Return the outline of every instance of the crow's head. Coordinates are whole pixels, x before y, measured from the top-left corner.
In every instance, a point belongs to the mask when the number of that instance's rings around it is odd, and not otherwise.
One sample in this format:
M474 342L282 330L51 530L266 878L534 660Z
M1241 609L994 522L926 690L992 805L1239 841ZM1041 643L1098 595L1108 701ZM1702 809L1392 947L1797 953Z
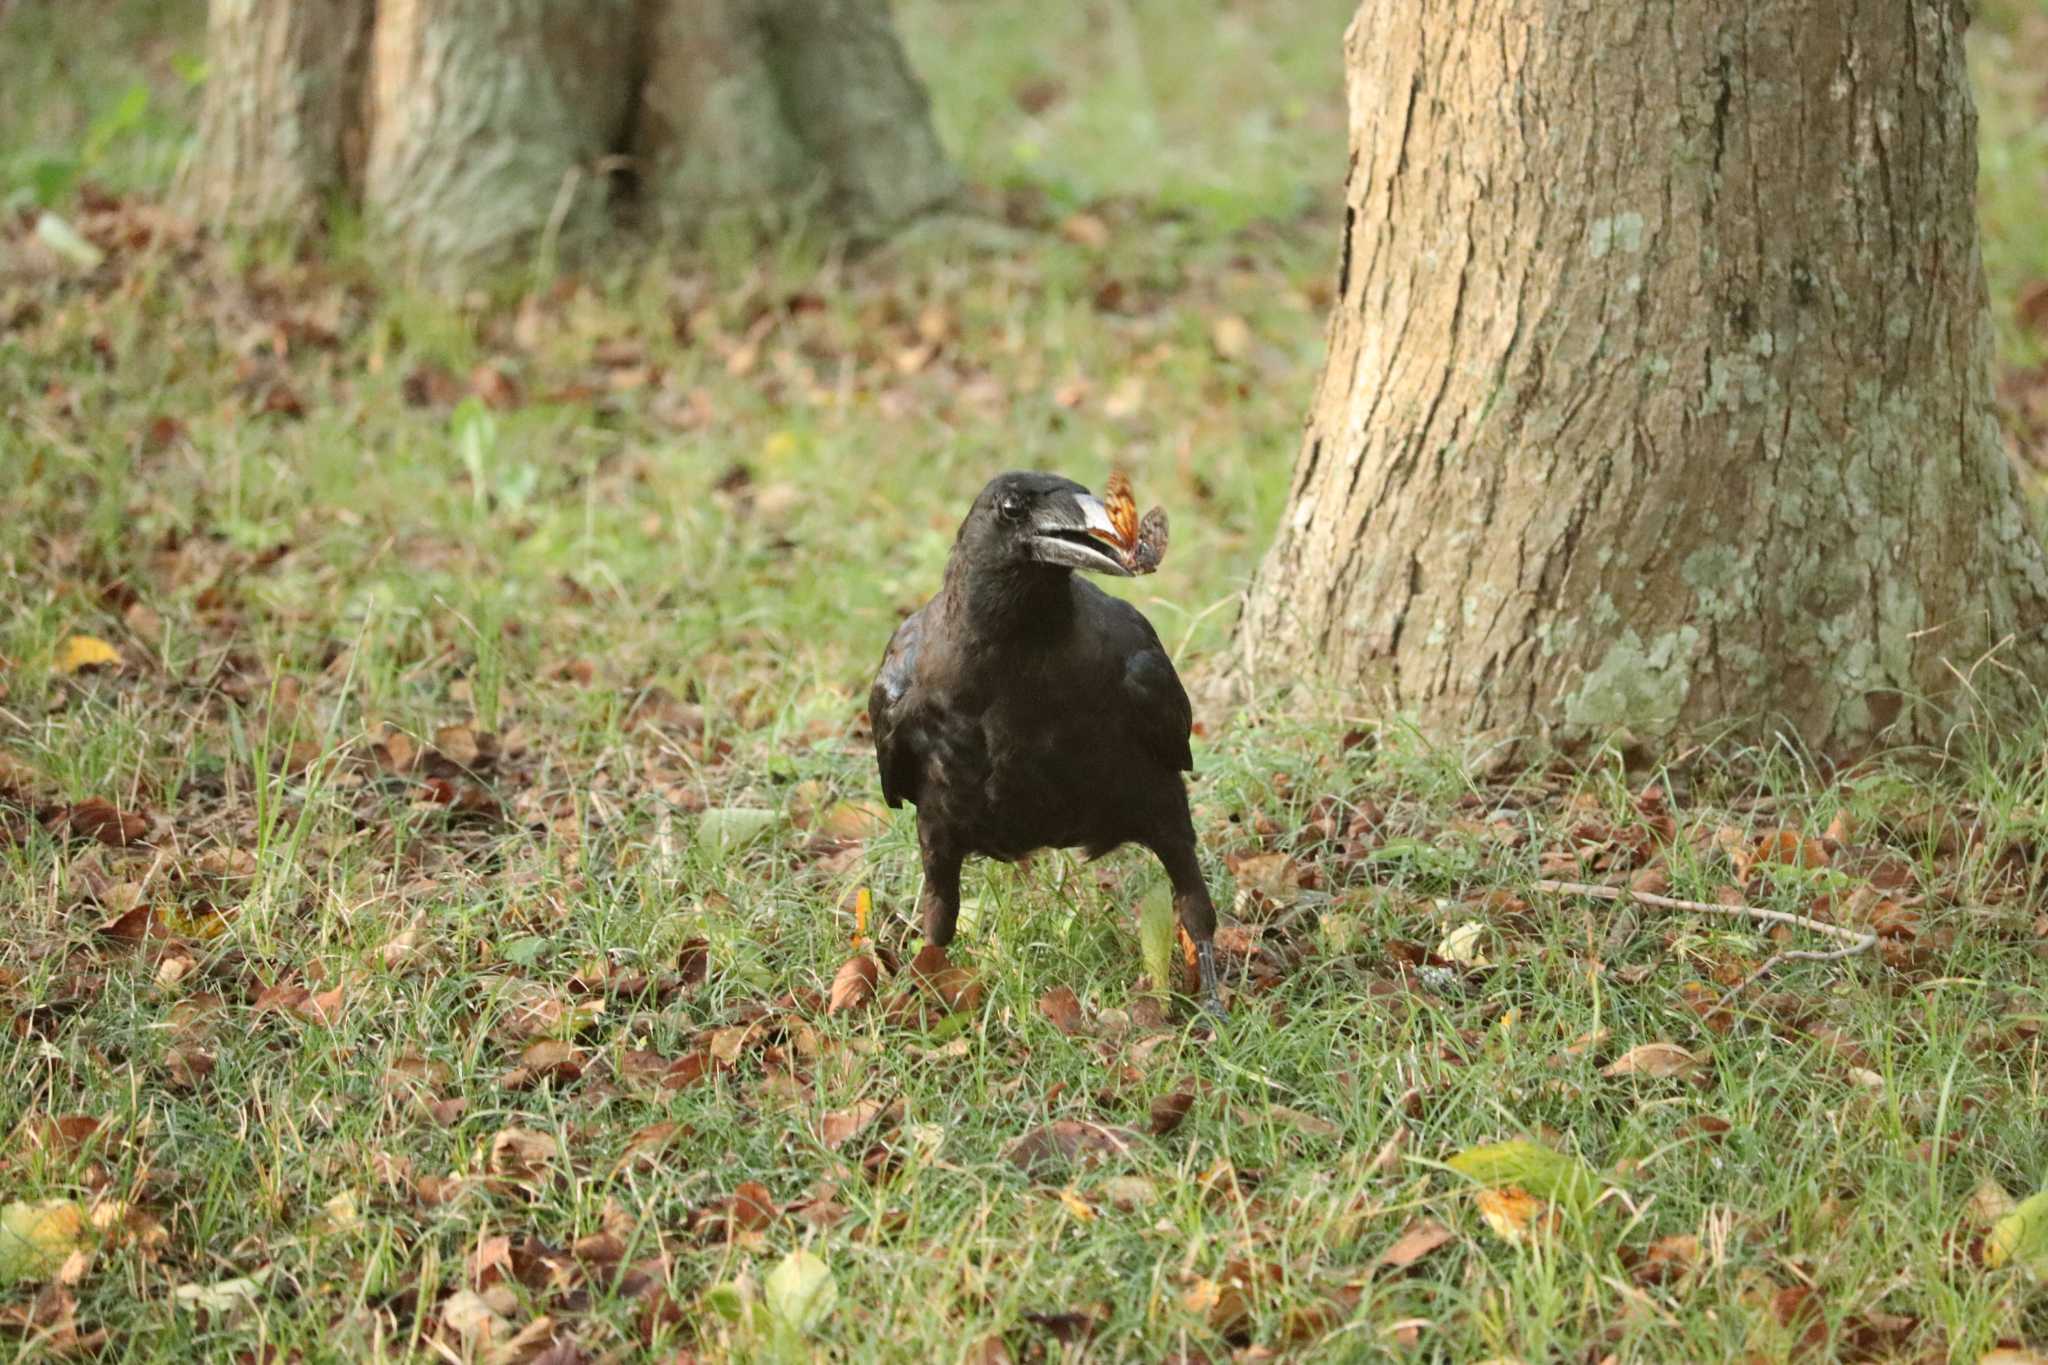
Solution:
M984 487L962 525L956 543L956 555L964 557L970 568L994 570L1036 565L1059 570L1080 569L1117 576L1130 576L1119 534L1102 502L1080 484L1056 475L1033 472L1011 472L997 476Z

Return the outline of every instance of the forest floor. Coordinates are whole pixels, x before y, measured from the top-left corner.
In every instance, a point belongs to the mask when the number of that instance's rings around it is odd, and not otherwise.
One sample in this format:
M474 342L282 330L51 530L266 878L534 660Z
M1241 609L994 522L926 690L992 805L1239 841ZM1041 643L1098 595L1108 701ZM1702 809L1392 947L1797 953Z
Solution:
M1117 462L1173 516L1173 554L1131 593L1189 670L1216 656L1281 498L1317 365L1340 216L1339 3L1233 3L1199 27L1169 6L898 3L944 129L1001 230L924 234L855 262L800 239L439 297L384 275L344 233L318 251L200 235L157 206L192 117L196 27L131 3L71 32L56 6L15 6L0 37L0 82L31 115L0 130L0 497L0 1349L124 1359L1352 1359L2048 1359L2048 1293L1993 1229L2045 1181L2048 768L1982 759L1981 735L1824 777L1790 751L1698 754L1658 774L1543 769L1489 781L1344 707L1213 724L1198 739L1194 802L1229 923L1221 938L1234 1014L1219 1030L1149 991L1137 923L1162 881L1140 854L974 869L951 970L918 971L911 813L880 810L861 707L884 640L937 581L957 518L989 472L1036 464L1095 483ZM2048 426L2048 225L2048 13L1995 5L1978 23L1987 260L2016 444ZM1792 912L1879 936L1872 952L1749 976L1779 949L1839 946L1807 930L1540 889L1570 880ZM34 237L42 199L105 254L87 269Z

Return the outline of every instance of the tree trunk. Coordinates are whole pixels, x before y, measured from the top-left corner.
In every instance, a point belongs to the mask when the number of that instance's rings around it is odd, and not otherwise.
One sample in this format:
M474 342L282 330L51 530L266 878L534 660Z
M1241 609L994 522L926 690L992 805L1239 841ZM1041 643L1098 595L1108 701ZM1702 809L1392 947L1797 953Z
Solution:
M634 149L658 217L690 227L725 209L747 211L817 200L837 221L857 232L893 226L943 201L954 189L953 174L931 127L926 94L910 70L890 24L887 0L722 0L711 4L668 4L656 19L651 66Z
M366 116L372 133L364 200L376 224L425 260L454 264L507 259L558 228L579 240L605 208L608 193L599 162L622 144L631 104L637 4L630 0L379 0Z
M370 224L425 264L458 267L514 259L537 244L592 236L613 211L613 171L632 167L656 222L693 228L719 210L821 203L839 227L857 236L884 230L945 199L953 177L931 126L927 102L896 41L886 0L212 0L209 43L213 67L197 154L182 184L185 203L201 216L241 223L313 219L338 190L357 194Z
M182 180L181 196L188 211L205 218L244 221L296 220L313 215L331 195L360 180L364 154L355 102L360 98L372 15L371 0L214 0L209 12L210 76L206 86L198 138L204 154Z
M2048 670L2048 569L2005 462L1991 406L1987 309L1974 212L1975 119L1965 80L1961 4L1799 0L1580 6L1559 0L1365 0L1346 37L1353 147L1343 251L1326 361L1280 531L1251 589L1238 637L1252 677L1312 666L1441 738L1530 739L1569 749L1619 738L1653 749L1708 734L1792 735L1822 753L1859 753L1883 739L1934 739L1959 702L2017 703Z

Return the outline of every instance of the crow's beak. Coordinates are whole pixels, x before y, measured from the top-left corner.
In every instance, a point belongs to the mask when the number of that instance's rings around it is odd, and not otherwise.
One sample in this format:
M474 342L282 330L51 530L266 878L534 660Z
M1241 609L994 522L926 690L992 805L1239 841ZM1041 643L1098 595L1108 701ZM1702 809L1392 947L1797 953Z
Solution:
M1067 498L1049 499L1032 526L1028 542L1031 555L1040 562L1116 576L1133 576L1126 562L1122 541L1102 502L1090 494L1077 494Z

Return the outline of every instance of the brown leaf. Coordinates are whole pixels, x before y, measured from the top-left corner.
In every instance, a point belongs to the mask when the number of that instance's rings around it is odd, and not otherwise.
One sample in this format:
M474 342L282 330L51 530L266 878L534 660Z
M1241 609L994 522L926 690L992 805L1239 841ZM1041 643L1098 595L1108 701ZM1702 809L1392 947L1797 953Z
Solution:
M1085 1030L1086 1026L1083 1008L1074 991L1063 984L1049 991L1038 1000L1038 1009L1065 1035L1072 1036Z
M531 1044L521 1053L520 1066L536 1079L548 1079L563 1083L573 1082L583 1075L584 1065L577 1049L571 1044L558 1039L542 1039Z
M1043 1165L1065 1161L1093 1166L1111 1157L1123 1157L1132 1154L1139 1141L1138 1135L1130 1130L1082 1120L1057 1120L1030 1131L1012 1143L1005 1154L1012 1163L1028 1171Z
M834 1014L858 1008L873 999L880 972L880 964L873 956L863 953L850 958L836 973L831 986L827 1014Z
M1084 212L1071 215L1060 224L1060 235L1070 241L1082 246L1098 250L1107 246L1111 239L1111 228L1099 215Z
M64 820L73 833L115 847L125 847L142 841L150 826L147 818L135 812L121 810L103 798L94 797L73 805L66 810Z
M100 925L97 932L102 936L120 943L131 945L137 944L150 937L165 937L165 929L157 917L155 907L145 904L136 906Z
M1682 1278L1697 1264L1700 1251L1699 1238L1689 1234L1679 1234L1657 1239L1631 1268L1631 1277L1640 1285L1664 1285Z
M460 767L471 768L477 766L485 751L476 731L468 725L451 725L438 728L434 736L434 747L438 754Z
M187 1044L174 1044L165 1051L165 1064L172 1087L183 1090L194 1089L211 1074L215 1066L215 1058L201 1047Z
M1182 1090L1162 1095L1152 1100L1149 1113L1151 1133L1155 1136L1165 1136L1175 1130L1185 1118L1194 1101L1194 1095L1190 1091Z
M1632 874L1629 880L1629 888L1638 893L1654 895L1668 895L1672 885L1668 869L1660 860L1644 867Z
M743 1231L758 1231L768 1226L775 1218L779 1211L771 1193L764 1184L747 1180L739 1185L732 1196L731 1215L734 1228Z
M660 1083L663 1088L672 1090L681 1089L698 1082L717 1069L717 1065L707 1049L699 1048L687 1054L670 1064Z
M669 1144L685 1131L683 1125L673 1121L662 1121L647 1125L635 1131L628 1140L620 1159L620 1165L648 1171L658 1170L662 1165L662 1155Z
M2048 277L2029 280L2020 290L2015 305L2015 319L2021 331L2030 331L2043 340L2048 340Z
M303 999L296 1000L291 1007L293 1012L310 1021L331 1027L340 1020L345 987L338 985L326 991L315 993L308 991Z
M98 1135L103 1121L90 1115L74 1114L65 1116L32 1115L25 1117L17 1131L18 1139L44 1151L68 1155L81 1149Z
M1069 1311L1057 1313L1026 1312L1021 1315L1024 1320L1043 1329L1063 1344L1076 1345L1086 1343L1099 1329L1105 1318L1085 1312Z
M1828 854L1819 840L1806 837L1791 829L1780 829L1766 834L1753 845L1745 862L1738 863L1738 874L1746 877L1749 870L1762 865L1780 865L1810 869L1826 867L1829 862Z
M1343 1131L1340 1126L1320 1117L1284 1106L1268 1105L1263 1110L1264 1116L1285 1124L1308 1136L1329 1139L1340 1138Z
M885 809L871 802L841 801L828 807L815 819L814 828L820 834L833 839L850 840L864 840L886 831L889 826L889 817Z
M983 994L983 986L970 970L952 963L943 948L928 943L915 957L910 965L910 976L950 1010L970 1010L979 1005Z
M1601 1075L1609 1077L1639 1075L1661 1078L1691 1076L1706 1066L1705 1059L1673 1043L1665 1042L1649 1042L1631 1049L1602 1070Z
M407 405L414 407L451 407L460 396L460 388L454 376L446 367L434 362L424 362L405 375L401 383L401 393Z
M470 379L470 390L490 408L501 410L518 407L522 397L519 385L505 369L486 362L473 368Z
M1287 853L1272 852L1251 855L1227 860L1240 890L1278 901L1288 899L1301 885L1300 868Z
M1699 1114L1687 1118L1677 1126L1676 1133L1682 1137L1697 1137L1716 1142L1733 1127L1730 1121L1711 1114Z
M886 1107L880 1100L864 1099L846 1108L826 1113L821 1121L821 1138L825 1146L835 1150L870 1126Z
M1424 1219L1411 1224L1404 1232L1379 1258L1375 1265L1397 1270L1406 1268L1451 1240L1453 1235L1449 1229L1433 1220Z
M1821 1298L1811 1284L1796 1284L1779 1290L1771 1299L1771 1312L1781 1326L1799 1333L1799 1346L1809 1351L1825 1343L1827 1331Z
M990 1333L968 1346L960 1365L1013 1365L1013 1358L1000 1333Z
M559 1143L551 1135L509 1126L493 1136L489 1149L488 1166L493 1173L503 1178L521 1183L535 1183L560 1154Z

